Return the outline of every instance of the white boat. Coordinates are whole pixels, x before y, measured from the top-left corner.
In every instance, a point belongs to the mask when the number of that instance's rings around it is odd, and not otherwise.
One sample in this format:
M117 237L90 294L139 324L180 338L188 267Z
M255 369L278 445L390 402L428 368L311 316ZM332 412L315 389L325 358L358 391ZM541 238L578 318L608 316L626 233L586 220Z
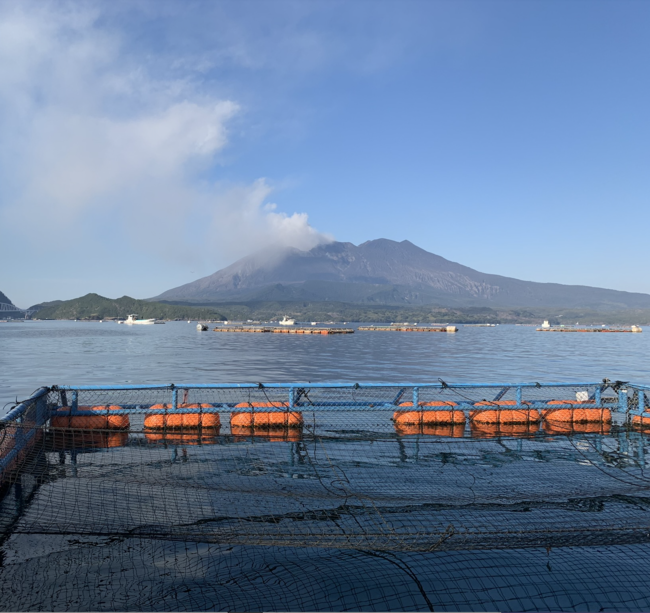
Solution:
M282 320L279 323L279 325L290 326L288 325L293 325L295 324L295 320L294 319L290 319L285 316L284 316Z
M544 321L541 327L547 329L551 327L548 320L544 320Z
M126 319L123 323L127 325L151 325L155 323L155 319L137 319L138 315L136 314L129 314Z

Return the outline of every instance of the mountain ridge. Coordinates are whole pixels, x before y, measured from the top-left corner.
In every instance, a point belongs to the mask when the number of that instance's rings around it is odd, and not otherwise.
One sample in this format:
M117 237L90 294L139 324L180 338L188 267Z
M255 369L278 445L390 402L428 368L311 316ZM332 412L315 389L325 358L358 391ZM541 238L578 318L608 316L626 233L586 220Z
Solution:
M398 242L387 239L375 239L356 246L351 243L335 242L320 245L308 251L288 247L264 250L243 258L211 275L166 291L150 300L163 301L232 301L283 300L337 301L349 303L397 305L421 305L432 304L461 307L490 306L510 308L521 307L588 308L603 310L650 308L650 295L588 286L527 281L481 272L427 251L406 240Z
M0 292L0 303L3 303L13 305L12 301L1 291Z
M217 309L210 307L203 308L186 305L173 305L140 300L125 296L115 299L108 298L94 293L89 293L84 296L66 301L54 301L35 306L39 307L32 319L79 319L92 320L126 318L128 314L135 313L144 318L169 319L223 319L222 315Z

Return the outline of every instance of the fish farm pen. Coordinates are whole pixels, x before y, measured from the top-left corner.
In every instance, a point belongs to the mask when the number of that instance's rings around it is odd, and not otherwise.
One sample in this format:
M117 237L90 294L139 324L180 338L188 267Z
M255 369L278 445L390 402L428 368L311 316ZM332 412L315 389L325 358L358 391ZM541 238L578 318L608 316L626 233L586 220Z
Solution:
M349 328L296 327L292 326L283 327L267 326L263 327L257 326L218 326L213 329L214 332L247 333L269 333L292 334L318 334L322 335L345 334L353 334L355 329Z
M634 326L623 328L591 327L585 328L569 327L541 327L537 328L537 331L548 332L569 332L592 333L642 333L642 327Z
M314 384L57 386L40 389L0 420L0 525L0 606L1 610L186 611L209 610L307 611L470 610L650 610L650 478L645 474L650 436L650 386L606 379L600 382L465 384Z
M454 333L458 331L457 326L419 326L415 325L411 326L403 325L405 326L394 325L389 326L361 326L357 329L361 331L378 331L401 332L445 332Z

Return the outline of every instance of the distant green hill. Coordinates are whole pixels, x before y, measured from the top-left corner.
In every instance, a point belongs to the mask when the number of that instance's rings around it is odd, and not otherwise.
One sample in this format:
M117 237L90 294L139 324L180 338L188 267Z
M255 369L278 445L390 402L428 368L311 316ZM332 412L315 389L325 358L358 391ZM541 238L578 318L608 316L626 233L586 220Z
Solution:
M126 296L116 299L110 299L91 293L76 299L40 305L39 310L33 315L33 319L96 319L123 318L130 314L136 313L142 318L171 319L225 319L215 307L197 307L182 305L173 305L139 300Z
M0 291L0 303L8 305L13 305L6 308L12 309L12 307L15 307L15 310L4 310L0 311L0 319L21 319L25 317L25 313L17 308L9 298L4 293Z
M546 308L512 309L477 307L409 306L371 305L318 301L259 301L224 303L175 303L178 307L182 304L217 308L229 320L244 321L248 319L259 321L277 320L286 315L300 322L319 321L377 322L464 323L494 323L511 324L516 323L541 324L546 318L554 324L574 324L578 322L585 324L627 325L636 324L646 325L650 323L650 309L633 309L605 312L588 309L558 309Z
M365 305L335 302L314 301L225 303L211 304L165 303L137 300L127 296L117 299L109 299L93 293L73 300L42 303L32 318L37 319L93 319L126 318L127 314L136 313L142 318L207 320L212 319L245 320L249 319L262 321L277 320L286 315L303 322L312 321L406 322L501 323L539 323L548 318L552 323L617 324L647 324L650 320L650 310L631 310L605 313L584 309L494 309L486 307L453 308L437 306L415 306L407 307L380 305Z

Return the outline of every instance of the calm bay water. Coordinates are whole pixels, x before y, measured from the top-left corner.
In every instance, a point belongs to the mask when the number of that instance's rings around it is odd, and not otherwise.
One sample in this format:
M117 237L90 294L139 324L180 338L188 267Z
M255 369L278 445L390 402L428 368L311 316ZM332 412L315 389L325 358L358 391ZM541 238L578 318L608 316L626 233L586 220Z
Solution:
M448 382L589 381L604 378L650 382L650 330L637 334L562 334L537 332L534 327L500 326L495 328L463 327L456 334L358 332L339 336L254 334L227 334L196 331L195 323L177 322L151 326L121 326L110 322L37 321L0 324L0 406L27 396L39 386L56 384L191 383L326 381L359 382L434 382L441 378Z
M0 518L20 515L24 524L0 547L1 610L617 610L648 610L650 599L646 578L650 547L645 529L630 541L616 540L617 530L562 540L575 520L622 525L647 508L647 435L616 430L612 436L540 437L488 439L403 436L361 447L329 440L328 454L305 456L307 447L294 442L221 440L177 451L132 432L121 446L42 453L29 469L37 478L23 480L35 493L17 487L0 501ZM650 329L640 334L557 334L536 332L534 327L461 328L456 334L358 332L343 336L203 333L185 322L130 327L98 322L21 322L0 325L0 408L46 384L322 382L437 382L595 381L605 378L650 382ZM435 504L422 507L426 521L456 521L459 527L492 525L520 534L523 526L548 524L563 529L552 543L540 535L535 547L417 552L378 552L336 548L232 546L206 542L78 535L68 518L99 518L119 534L124 516L139 526L153 508L157 526L196 514L211 520L276 512L261 494L295 501L301 509L347 509L349 493L336 498L341 473L360 491L385 504L403 494L406 514L395 521L424 521L412 511L421 487ZM24 527L38 526L47 516L62 522L68 534L31 534ZM309 515L315 535L328 514ZM264 523L245 523L252 535ZM241 499L228 497L241 486Z

